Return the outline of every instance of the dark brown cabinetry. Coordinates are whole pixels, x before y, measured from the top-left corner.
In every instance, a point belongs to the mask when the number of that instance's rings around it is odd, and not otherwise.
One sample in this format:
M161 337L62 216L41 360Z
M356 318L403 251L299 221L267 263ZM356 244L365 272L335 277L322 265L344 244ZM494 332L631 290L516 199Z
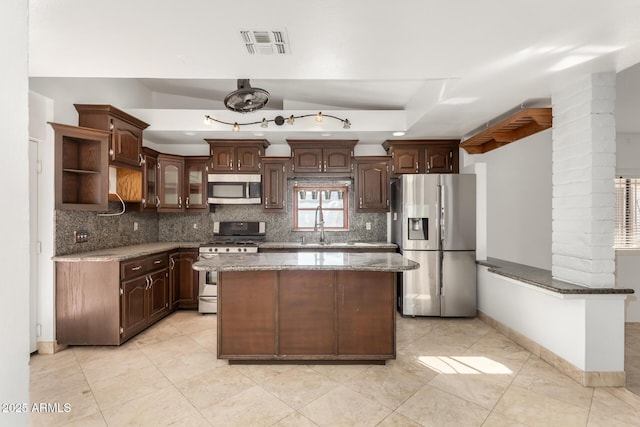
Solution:
M395 141L387 140L382 144L385 149L392 158L392 166L391 171L393 174L430 173L459 173L459 140L401 140Z
M262 173L263 197L264 202L263 207L264 211L281 212L286 208L287 182L287 167L289 163L289 158L281 157L262 157L263 169Z
M108 206L108 169L107 150L109 138L108 132L93 129L50 123L55 131L55 201L56 209L90 210L97 211L106 210Z
M169 313L169 292L168 257L166 253L141 257L121 263L121 293L122 297L121 308L121 341L125 340L136 334Z
M118 166L133 168L140 170L142 165L142 131L150 125L111 105L79 104L74 104L79 116L79 125L85 127L110 131L109 163Z
M144 161L143 166L142 183L142 191L141 210L146 211L157 211L158 206L160 201L158 191L159 186L158 183L158 154L157 152L146 147L143 147L143 157Z
M264 155L264 151L269 145L268 141L264 140L240 140L218 139L204 139L210 146L210 173L257 173L261 172L261 168L260 157Z
M355 140L331 140L325 141L303 140L286 140L292 149L292 164L291 169L293 174L297 176L314 175L345 176L345 174L350 175L352 171L352 165L353 149L357 141Z
M123 261L56 262L56 333L58 343L72 345L119 345L169 313L169 291L168 254L164 252Z
M185 162L184 193L186 197L184 206L186 211L194 212L208 210L207 195L207 191L208 157L185 157Z
M182 212L184 200L184 159L179 156L160 154L158 157L158 177L159 187L158 191L159 203L157 208L158 212Z
M219 272L218 358L234 360L358 360L379 361L395 357L395 272L329 271L253 271L249 272Z
M170 286L170 304L172 309L198 309L198 280L199 276L197 271L193 270L192 266L198 260L198 251L190 249L182 249L178 251L172 252L169 256L169 270L170 276L169 280Z
M356 169L355 173L356 203L356 212L387 212L389 209L389 180L388 176L389 162L389 158L382 156L372 156L370 157L356 157L355 160Z

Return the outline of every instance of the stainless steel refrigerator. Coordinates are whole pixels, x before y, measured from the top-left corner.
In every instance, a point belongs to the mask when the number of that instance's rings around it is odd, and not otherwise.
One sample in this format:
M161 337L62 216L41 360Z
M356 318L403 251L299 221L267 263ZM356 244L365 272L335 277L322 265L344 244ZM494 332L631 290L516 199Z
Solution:
M398 288L398 309L403 316L473 317L477 312L476 259L476 184L475 175L459 174L404 174L391 185L391 240L399 246L402 255L421 264L419 269L399 273Z

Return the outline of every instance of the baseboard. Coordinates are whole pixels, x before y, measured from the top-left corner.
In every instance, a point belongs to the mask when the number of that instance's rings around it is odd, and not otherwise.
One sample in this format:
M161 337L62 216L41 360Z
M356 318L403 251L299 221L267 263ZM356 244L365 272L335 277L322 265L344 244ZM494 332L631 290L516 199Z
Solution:
M38 341L37 350L39 354L53 354L58 352L67 348L67 344L60 344L56 341L50 342L41 342L43 341L39 342Z
M503 335L520 345L534 355L548 363L562 373L583 386L594 387L624 387L626 384L626 373L623 371L602 372L594 371L584 371L576 367L561 357L527 337L479 310L477 317Z

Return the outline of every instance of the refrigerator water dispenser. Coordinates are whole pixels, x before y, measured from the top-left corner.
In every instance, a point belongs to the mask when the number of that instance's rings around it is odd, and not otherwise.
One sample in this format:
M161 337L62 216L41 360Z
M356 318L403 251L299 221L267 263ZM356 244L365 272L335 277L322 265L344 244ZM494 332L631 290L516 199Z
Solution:
M408 240L428 240L428 222L429 218L408 218Z

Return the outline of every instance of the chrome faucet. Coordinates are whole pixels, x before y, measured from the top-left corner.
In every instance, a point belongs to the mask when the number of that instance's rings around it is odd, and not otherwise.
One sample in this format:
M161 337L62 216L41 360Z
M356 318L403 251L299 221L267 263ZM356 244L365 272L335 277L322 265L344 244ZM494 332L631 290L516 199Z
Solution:
M324 243L325 241L324 226L324 222L322 209L320 205L319 204L315 211L314 232L319 230L318 229L319 227L320 231L320 243ZM318 217L318 213L319 211L319 215Z

